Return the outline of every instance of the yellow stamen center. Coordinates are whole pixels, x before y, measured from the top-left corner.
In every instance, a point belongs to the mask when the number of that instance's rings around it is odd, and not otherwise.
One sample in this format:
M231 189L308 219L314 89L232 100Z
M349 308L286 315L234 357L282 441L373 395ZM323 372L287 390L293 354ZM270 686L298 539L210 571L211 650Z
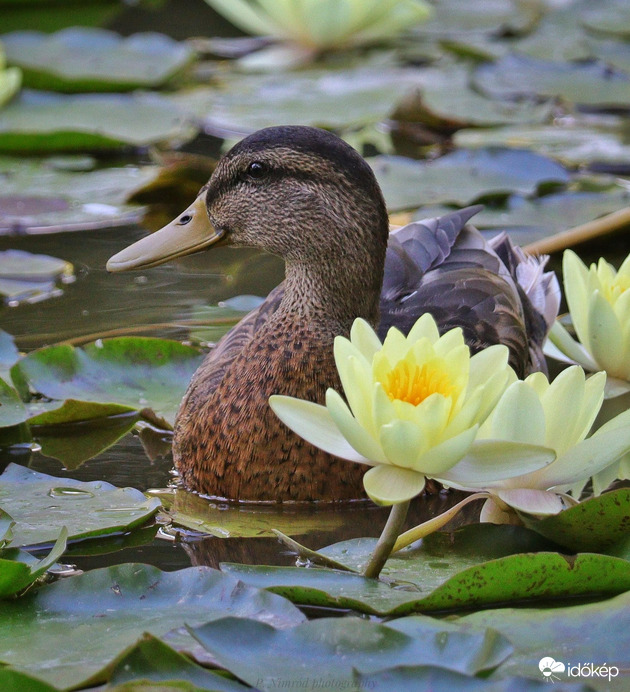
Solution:
M400 361L387 375L386 382L382 383L387 394L391 400L402 400L417 406L435 392L447 397L453 396L454 388L447 373L433 364L426 364L410 366L407 361Z

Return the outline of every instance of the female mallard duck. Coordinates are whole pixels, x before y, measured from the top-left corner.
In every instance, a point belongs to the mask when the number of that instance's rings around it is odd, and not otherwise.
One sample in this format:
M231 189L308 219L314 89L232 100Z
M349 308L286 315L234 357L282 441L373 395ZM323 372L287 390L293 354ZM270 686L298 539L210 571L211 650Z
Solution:
M285 258L287 279L223 338L195 374L181 403L174 431L174 461L185 487L208 495L250 501L346 500L362 497L362 467L334 458L302 440L280 423L268 405L268 397L276 392L322 403L327 387L341 389L331 349L335 335L348 334L354 318L362 317L385 332L392 324L407 332L420 314L429 310L444 330L459 325L473 351L498 342L509 346L511 364L520 375L543 367L541 344L558 308L556 276L541 272L545 262L527 257L504 238L490 245L467 222L479 206L406 226L390 235L384 199L371 168L355 150L333 134L310 127L265 128L238 143L222 159L193 204L181 216L156 233L132 245L108 260L110 272L150 267L219 243L260 248Z

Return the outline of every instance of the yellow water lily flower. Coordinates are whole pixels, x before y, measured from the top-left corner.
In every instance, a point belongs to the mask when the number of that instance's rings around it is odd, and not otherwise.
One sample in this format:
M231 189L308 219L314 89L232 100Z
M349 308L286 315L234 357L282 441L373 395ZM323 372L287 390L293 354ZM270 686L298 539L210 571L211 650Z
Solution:
M447 483L461 483L468 479L488 481L520 474L549 462L555 457L548 449L501 440L487 440L474 445L479 426L484 422L509 384L517 379L508 362L508 349L500 345L490 347L472 356L459 327L440 335L433 317L426 313L419 319L406 337L395 328L391 328L383 344L365 320L355 320L349 339L337 336L334 349L335 359L347 402L335 391L329 388L324 406L284 396L271 396L270 405L283 422L303 438L330 453L348 460L373 466L364 476L364 487L371 499L380 504L395 504L409 499L423 491L426 476Z
M481 520L505 523L515 518L509 508L540 516L555 514L577 501L563 493L568 490L581 490L589 478L605 469L630 450L630 409L609 421L588 438L588 434L603 402L606 374L600 371L587 379L581 366L570 366L550 383L543 373L532 374L523 381L514 382L507 388L491 414L479 430L478 439L502 439L516 443L536 444L554 450L556 459L542 468L517 476L488 483L482 481L451 485L463 490L485 490L494 496L485 502Z
M608 386L615 395L630 390L630 255L626 258L618 271L602 258L588 268L573 251L566 250L563 257L563 267L565 294L575 331L581 343L577 343L560 323L555 324L550 334L551 347L545 349L549 355L576 362L591 371L605 370L611 381Z
M314 51L363 44L394 36L413 25L426 19L430 11L429 6L420 0L206 0L213 8L235 25L249 33L268 36L295 44Z

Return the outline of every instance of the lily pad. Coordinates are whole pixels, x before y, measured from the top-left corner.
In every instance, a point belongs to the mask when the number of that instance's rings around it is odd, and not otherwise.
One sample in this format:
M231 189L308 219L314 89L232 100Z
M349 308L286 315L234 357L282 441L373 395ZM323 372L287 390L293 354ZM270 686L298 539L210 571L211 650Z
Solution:
M534 531L574 551L601 551L627 537L630 532L630 488L622 488L588 499L558 514L537 521L532 517L523 516L524 523Z
M64 260L53 257L16 250L6 250L0 252L0 295L4 296L13 307L22 302L34 302L61 295L61 291L57 283L68 283L74 280L73 269L72 265Z
M467 129L456 132L453 139L455 146L469 148L496 146L503 146L529 149L546 156L553 157L568 166L579 166L592 163L626 163L630 158L630 146L625 142L620 127L611 127L607 128L582 125L559 126L555 125L533 125L523 126L514 125L498 128L482 130L478 129Z
M34 390L52 399L72 399L102 403L116 403L139 410L150 409L172 426L181 398L192 375L202 362L204 356L198 350L173 341L147 337L121 337L96 342L81 348L64 345L50 346L31 352L14 366Z
M226 564L221 567L251 585L268 588L298 603L350 608L371 614L392 615L470 608L514 601L619 593L630 587L630 563L620 558L586 553L570 558L551 551L531 552L545 547L532 532L516 527L485 525L473 525L449 534L431 534L419 548L402 550L389 559L382 573L387 580L394 580L394 585L365 578L360 575L325 569L277 568ZM353 568L365 564L375 545L375 539L355 539L334 545L320 551L328 556Z
M157 499L148 499L139 491L132 488L118 488L104 481L82 482L67 478L59 478L38 472L10 463L0 478L0 506L13 517L17 524L13 528L13 547L41 544L56 540L61 526L67 526L69 540L100 536L130 529L147 521L157 510L160 504Z
M624 0L602 0L596 4L588 3L579 13L580 20L586 28L595 32L606 34L610 34L625 39L630 38L630 9Z
M397 156L379 156L369 160L383 190L388 209L392 211L417 208L422 205L449 203L465 206L487 196L507 196L512 193L533 194L543 184L566 184L569 180L569 174L562 166L551 160L526 150L499 148L489 148L476 150L459 150L430 162L420 162Z
M399 68L387 64L362 66L345 70L318 69L296 74L250 75L230 74L220 89L201 88L176 94L170 99L177 105L202 119L207 130L218 133L248 134L260 128L278 124L278 114L282 113L282 124L297 124L342 129L361 126L381 121L389 115L398 101L422 81L421 73L416 70Z
M12 597L32 584L50 568L61 556L65 551L68 534L67 529L63 526L52 549L46 556L39 560L25 551L14 548L5 549L0 551L0 599Z
M578 105L602 108L626 107L630 106L630 75L611 68L602 62L570 63L560 63L511 54L504 57L495 63L482 65L477 68L473 76L473 81L477 88L492 98L503 99L518 99L533 95L546 98L557 97Z
M45 586L17 602L5 602L0 623L0 662L60 687L75 687L88 680L92 685L105 681L108 663L146 632L159 636L186 623L194 626L229 614L245 618L252 618L281 627L292 627L304 621L304 616L289 602L274 595L240 584L236 579L206 567L193 567L173 572L164 572L153 566L137 564L125 564L118 566L98 569Z
M28 418L28 413L17 392L2 379L0 379L0 428L13 426L25 422Z
M368 673L398 665L433 665L470 674L494 668L511 653L512 648L508 640L489 630L463 633L451 624L426 617L412 637L383 624L356 618L320 619L302 623L290 629L279 629L263 622L227 617L193 629L191 633L225 668L249 684L263 691L275 689L357 689L352 684L354 671Z
M162 683L168 681L185 681L194 685L194 689L212 690L216 692L245 692L250 689L236 681L201 667L150 634L144 634L141 640L129 648L111 665L112 670L108 686L126 683L135 680L154 683Z
M28 690L28 692L58 692L58 688L53 687L42 681L27 674L8 668L0 668L0 688L7 690Z
M11 232L49 233L58 231L83 230L132 224L138 222L143 217L144 207L126 202L127 196L137 188L149 183L157 174L155 168L133 166L102 168L96 170L72 169L73 159L50 158L46 159L0 157L0 178L2 185L0 192L0 233Z
M587 673L582 678L574 667L572 677L568 677L568 671L558 673L557 683L579 680L587 684L590 688L604 692L627 691L630 680L628 668L628 652L630 648L630 592L602 602L543 610L524 608L503 608L478 612L458 619L457 623L464 627L490 627L502 633L514 644L516 651L493 673L492 678L508 675L518 675L540 679L538 665L542 656L550 656L568 666L591 664L595 666L617 666L620 674L615 678L602 677Z
M8 381L9 376L8 372L13 365L19 360L20 354L15 344L14 337L10 334L1 329L0 330L0 377Z
M8 62L22 68L25 87L69 92L82 91L122 91L160 86L171 79L192 61L194 53L189 46L158 33L141 33L123 37L109 30L83 27L73 27L51 34L35 31L20 31L2 35Z
M88 150L94 151L143 147L160 142L181 143L196 135L196 126L192 125L190 118L165 98L155 94L84 94L67 96L24 89L20 95L0 112L0 152L42 152Z
M420 121L437 128L457 128L470 126L483 127L516 123L534 123L546 121L551 112L551 104L524 100L520 102L494 100L486 97L473 90L470 86L469 70L457 67L427 71L423 84L414 96L404 101L394 114L395 119Z

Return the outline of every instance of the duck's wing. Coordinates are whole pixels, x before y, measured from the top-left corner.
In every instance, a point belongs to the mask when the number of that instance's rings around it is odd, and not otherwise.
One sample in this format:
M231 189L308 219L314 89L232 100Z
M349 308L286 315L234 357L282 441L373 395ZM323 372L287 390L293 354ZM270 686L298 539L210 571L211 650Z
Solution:
M284 293L284 282L283 282L270 292L264 302L241 320L217 342L216 346L209 352L198 371L194 374L194 381L203 378L203 391L205 397L214 391L221 381L225 372L244 347L252 338L256 331L277 311Z
M454 327L462 328L466 341L474 352L500 342L509 347L511 364L520 376L545 367L541 346L547 331L547 323L532 303L516 276L519 263L514 260L514 266L504 262L492 246L474 227L467 225L467 220L481 208L472 207L439 218L415 223L398 230L390 239L386 261L384 289L381 299L381 321L379 333L382 338L392 325L407 333L421 314L431 312L442 332ZM393 277L389 273L399 271L403 266L403 276Z

